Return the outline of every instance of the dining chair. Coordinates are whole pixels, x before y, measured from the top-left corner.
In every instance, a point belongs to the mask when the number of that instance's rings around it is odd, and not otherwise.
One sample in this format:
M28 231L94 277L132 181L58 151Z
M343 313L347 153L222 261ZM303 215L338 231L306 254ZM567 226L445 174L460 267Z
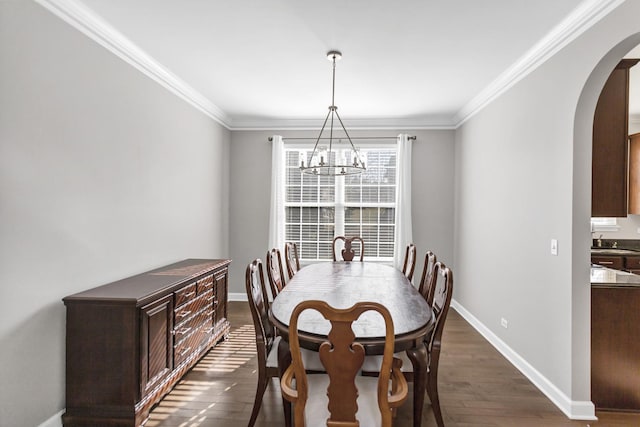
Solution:
M433 301L429 299L429 293L433 285L435 278L435 267L437 260L437 256L431 251L427 251L425 257L424 265L421 280L419 286L419 292L427 302L428 305L431 306Z
M289 341L291 356L291 364L281 378L281 390L284 398L294 404L294 427L337 426L346 427L369 426L391 427L394 411L406 400L408 392L407 382L400 369L401 361L393 357L394 339L393 321L389 312L382 304L371 302L360 302L348 309L339 309L331 307L325 301L307 300L300 303L294 308L289 325ZM360 376L359 372L365 357L364 347L356 341L351 326L363 313L371 310L379 313L383 318L386 330L381 368L378 378ZM306 310L316 310L332 325L326 340L319 347L320 359L326 370L326 374L313 374L307 375L301 353L297 328L299 316Z
M416 256L417 250L416 246L412 243L407 246L406 250L403 265L402 271L409 281L412 281L416 263Z
M286 285L284 277L283 269L280 250L277 248L273 248L266 253L266 263L267 275L270 287L272 298L275 298L284 287Z
M248 427L253 427L259 412L266 387L271 379L279 377L277 350L280 337L276 336L275 329L268 318L268 304L264 279L262 260L256 259L247 266L246 273L246 290L255 330L258 365L258 380L255 398ZM289 403L283 399L285 410L285 417L291 417L291 408Z
M437 423L439 427L444 427L444 423L439 402L438 387L438 369L441 350L441 342L444 326L452 297L453 289L453 272L441 262L437 262L434 269L436 277L434 285L431 288L427 300L431 302L431 306L435 316L435 326L433 331L427 344L428 359L427 372L427 392L429 396Z
M297 246L294 242L285 242L285 262L288 274L288 278L291 279L297 272L300 268Z
M274 327L269 318L268 309L268 303L264 278L262 260L256 259L247 266L245 278L247 296L255 330L258 365L258 380L255 399L248 427L254 426L260 409L265 390L271 378L280 378L278 360L278 347L282 337L277 335ZM318 353L310 350L301 349L302 359L309 372L324 372L324 367L320 361ZM284 411L286 419L291 419L291 407L288 401L283 398Z
M337 261L336 250L336 243L339 241L343 241L344 247L341 251L342 259L345 261L351 261L355 258L355 253L352 247L353 243L356 242L359 244L359 261L364 261L364 256L365 246L364 241L361 237L357 236L349 237L342 236L338 236L333 239L332 249L333 261Z
M438 427L445 427L439 402L438 385L438 370L442 335L445 322L450 305L453 289L453 272L441 262L436 262L433 269L434 279L426 298L432 301L430 305L435 317L434 329L425 339L424 344L426 348L428 357L427 362L426 388ZM362 374L366 376L377 376L382 362L379 356L367 356L362 367ZM402 360L401 369L407 381L413 381L413 366L406 352L394 353L395 358Z

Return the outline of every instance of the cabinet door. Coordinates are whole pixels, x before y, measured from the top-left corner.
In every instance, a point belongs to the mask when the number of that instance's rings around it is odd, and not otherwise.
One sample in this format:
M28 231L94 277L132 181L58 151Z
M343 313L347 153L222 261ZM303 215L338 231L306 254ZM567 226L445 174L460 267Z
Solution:
M173 320L173 296L170 295L141 308L141 345L141 395L143 396L159 382L172 372L173 364L172 338Z
M228 274L226 268L222 274L217 273L215 277L215 289L214 291L215 295L214 310L215 308L214 317L214 326L219 326L219 323L227 318L227 280Z
M637 215L640 214L640 133L636 133L629 136L629 198L628 213Z
M640 270L640 256L626 256L625 259L625 270L632 272L637 274L637 271Z
M627 168L628 110L629 88L629 68L634 65L638 60L625 59L618 64L609 77L600 95L594 115L593 134L592 169L592 217L627 217Z

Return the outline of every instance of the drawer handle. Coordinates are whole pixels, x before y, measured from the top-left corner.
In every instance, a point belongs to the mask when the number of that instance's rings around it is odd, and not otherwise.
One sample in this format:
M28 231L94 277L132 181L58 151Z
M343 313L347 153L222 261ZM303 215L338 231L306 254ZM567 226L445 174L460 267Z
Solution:
M214 330L214 327L212 327L210 328L204 332L207 334L211 334Z
M194 291L187 293L183 296L187 298L188 298L195 295L197 293Z
M207 314L207 316L212 316L215 312L215 310L210 310Z
M207 302L215 301L215 296L212 295L211 297L207 298Z
M614 264L614 262L610 261L600 261L599 264L604 265L610 265Z
M191 351L191 347L189 347L187 348L180 353L180 356L184 356L190 352Z
M184 310L186 311L183 311L177 314L179 317L183 318L191 314L191 311L190 311Z
M174 332L174 334L178 334L183 335L187 334L192 328L190 327L186 327Z

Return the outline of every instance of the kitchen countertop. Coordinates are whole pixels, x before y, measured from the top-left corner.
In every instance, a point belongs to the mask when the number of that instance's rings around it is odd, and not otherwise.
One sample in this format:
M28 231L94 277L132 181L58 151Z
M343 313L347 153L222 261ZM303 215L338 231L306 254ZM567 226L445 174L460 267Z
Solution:
M591 255L618 256L622 256L626 255L635 256L640 256L640 252L636 250L623 248L611 248L599 247L601 248L595 247L597 248L591 248Z
M590 274L592 287L636 287L640 288L640 275L635 274L618 270L611 269L597 265L592 264Z

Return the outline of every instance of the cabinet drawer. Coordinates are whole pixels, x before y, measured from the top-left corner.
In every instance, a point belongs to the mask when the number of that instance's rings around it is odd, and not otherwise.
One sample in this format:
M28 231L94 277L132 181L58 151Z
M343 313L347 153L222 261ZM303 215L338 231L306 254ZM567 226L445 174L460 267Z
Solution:
M591 256L591 263L601 265L609 268L621 270L624 268L624 261L623 257L615 256Z
M213 310L210 308L204 308L191 317L176 326L173 331L175 345L179 344L183 340L196 330L204 326L212 326Z
M629 257L625 257L625 269L630 270L636 270L640 269L640 256L627 256Z
M204 338L207 338L208 325L202 325L194 330L181 341L174 346L174 361L175 367L181 363L199 350L204 342Z
M214 283L214 279L213 275L210 275L206 277L197 281L197 294L200 295L209 290L214 288L213 287Z
M207 307L211 307L214 300L213 291L210 290L189 302L175 309L175 319L174 323L177 327L203 309Z
M188 302L196 297L196 283L192 283L182 288L174 293L175 297L175 307L178 307Z
M176 346L178 344L200 327L202 326L202 321L201 316L197 315L190 318L176 327L173 332L174 336L174 342Z

